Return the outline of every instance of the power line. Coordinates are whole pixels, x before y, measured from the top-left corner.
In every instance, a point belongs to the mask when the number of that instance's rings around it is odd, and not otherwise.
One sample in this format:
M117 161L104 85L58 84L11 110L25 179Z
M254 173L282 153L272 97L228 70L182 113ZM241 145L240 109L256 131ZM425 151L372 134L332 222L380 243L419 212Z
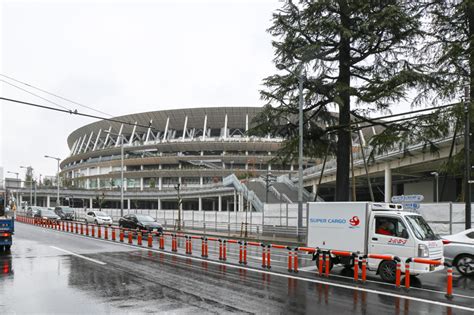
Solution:
M44 105L27 102L8 98L0 97L0 100L8 101L33 107L50 110L69 114L74 115L103 120L118 123L145 128L151 128L151 124L147 125L136 124L134 123L113 118L108 118L95 115L78 112L76 108L75 110L61 109Z
M113 117L113 115L107 113L94 108L80 103L64 97L47 91L38 87L32 85L28 83L24 82L21 81L1 73L0 72L0 76L2 76L18 83L20 83L27 86L58 98L69 102L74 104L88 109L108 116Z
M2 79L0 79L0 82L3 82L16 88L30 94L43 100L53 104L66 110L70 110L70 109L64 106L54 102L41 96L36 94L32 92L22 88L14 84L9 82Z

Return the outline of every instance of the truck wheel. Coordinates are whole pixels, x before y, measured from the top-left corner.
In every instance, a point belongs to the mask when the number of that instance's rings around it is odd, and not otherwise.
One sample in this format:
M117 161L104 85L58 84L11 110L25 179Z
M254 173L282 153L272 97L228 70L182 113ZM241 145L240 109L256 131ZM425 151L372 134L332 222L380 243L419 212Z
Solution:
M384 261L380 264L379 268L379 272L378 270L379 275L383 281L391 283L396 281L396 263L393 261Z
M462 255L461 255L457 258L456 259L454 264L456 268L462 275L467 276L474 276L474 256L468 254L464 254Z

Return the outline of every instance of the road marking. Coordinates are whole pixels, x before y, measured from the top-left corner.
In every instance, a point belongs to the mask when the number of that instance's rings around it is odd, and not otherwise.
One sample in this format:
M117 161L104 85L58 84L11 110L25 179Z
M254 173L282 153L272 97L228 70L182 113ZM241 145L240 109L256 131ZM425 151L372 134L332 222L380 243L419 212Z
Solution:
M474 312L474 308L437 301L414 297L388 292L381 291L343 284L331 282L323 280L305 278L292 275L263 270L230 264L191 256L187 256L180 254L133 245L133 246L127 244L114 242L109 240L93 238L82 235L66 233L62 232L67 235L79 236L89 240L106 242L107 243L126 247L130 248L131 247L144 251L150 251L163 254L202 262L206 262L213 265L224 266L235 269L242 269L258 273L271 275L314 283L320 284L352 290L369 293L388 296L408 300L420 302L462 310ZM52 246L51 247L70 254L101 264L105 265L105 263L77 254ZM434 291L438 293L444 293L439 291Z
M55 249L77 257L88 260L95 263L102 265L106 265L107 264L101 261L96 260L82 255L74 253L70 251L53 246L50 246L50 247Z

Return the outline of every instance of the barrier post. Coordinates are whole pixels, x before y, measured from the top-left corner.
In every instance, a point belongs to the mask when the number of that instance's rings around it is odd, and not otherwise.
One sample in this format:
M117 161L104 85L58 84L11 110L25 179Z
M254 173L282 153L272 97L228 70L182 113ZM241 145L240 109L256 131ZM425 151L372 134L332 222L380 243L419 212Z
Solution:
M396 258L398 258L399 257L395 257L396 265L396 288L400 288L401 276L401 260Z
M116 232L115 228L112 227L112 233L111 231L112 237L112 241L116 241Z
M70 231L69 222L66 222L66 232L69 232Z
M133 244L133 232L130 230L128 230L128 242L129 244Z
M298 273L298 248L295 248L294 251L294 263L293 272Z
M358 282L359 276L359 259L358 254L354 254L353 256L354 262L354 281L357 282Z
M95 225L92 225L91 228L91 236L94 237L95 237Z
M86 228L86 236L89 236L89 227L86 223L85 230Z
M330 254L329 250L326 254L325 263L325 276L328 277L329 277L330 261Z
M78 234L78 224L76 221L75 226L75 233Z
M292 264L293 266L292 259L292 252L290 247L287 247L288 251L288 271L291 272L292 270Z
M188 254L189 254L189 240L188 236L185 236L185 253Z
M226 259L227 255L227 244L226 246L227 241L225 239L223 242L223 261L226 261L227 257Z
M163 233L160 233L159 239L160 243L159 249L160 248L162 250L164 250L165 249L164 244L164 237Z
M189 254L192 255L192 237L190 236L188 236L189 242Z
M361 274L362 282L364 282L365 284L366 280L367 264L367 259L366 254L364 257L363 255L362 264L362 276Z
M119 238L120 242L124 242L124 230L122 229L120 229Z
M176 234L173 234L172 237L172 251L175 252L177 251L177 241Z
M405 263L405 288L408 290L410 287L410 266L411 258L408 258Z
M242 264L243 262L243 248L242 243L241 241L237 242L239 243L239 264Z
M152 236L152 232L149 232L147 237L148 247L152 247L152 243L153 239Z
M322 276L322 272L323 266L324 256L323 252L321 252L318 248L317 252L318 252L317 258L318 262L317 260L318 266L319 276Z
M222 240L220 239L218 240L219 244L219 260L222 260L222 249L223 251L222 244Z
M97 233L97 237L100 239L102 236L102 229L100 225L97 226L98 230Z
M245 264L246 266L247 262L247 243L245 240L244 245L243 260L243 264Z
M262 268L266 268L267 264L266 266L266 249L264 244L262 243L261 242L262 250Z
M447 288L446 297L450 299L453 297L452 277L453 269L451 264L445 264L447 268Z
M83 225L81 222L80 227L80 234L83 235L84 235L84 232Z
M108 240L108 228L109 230L108 226L104 226L104 239Z
M269 243L267 246L267 269L270 269L271 267L271 246Z
M137 245L140 246L142 246L142 232L140 231L138 231L137 241Z

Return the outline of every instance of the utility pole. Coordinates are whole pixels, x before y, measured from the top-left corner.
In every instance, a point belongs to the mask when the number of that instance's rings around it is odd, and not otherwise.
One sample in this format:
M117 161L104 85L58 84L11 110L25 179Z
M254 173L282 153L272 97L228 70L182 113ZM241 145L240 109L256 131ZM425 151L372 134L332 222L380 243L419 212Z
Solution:
M174 188L177 190L178 208L177 230L180 231L181 229L181 205L182 203L180 193L180 189L181 183L177 183Z
M464 147L465 155L465 228L470 230L471 226L471 201L470 178L470 173L471 169L470 160L470 93L469 88L470 87L466 86L464 92L465 92L464 101L465 127Z

